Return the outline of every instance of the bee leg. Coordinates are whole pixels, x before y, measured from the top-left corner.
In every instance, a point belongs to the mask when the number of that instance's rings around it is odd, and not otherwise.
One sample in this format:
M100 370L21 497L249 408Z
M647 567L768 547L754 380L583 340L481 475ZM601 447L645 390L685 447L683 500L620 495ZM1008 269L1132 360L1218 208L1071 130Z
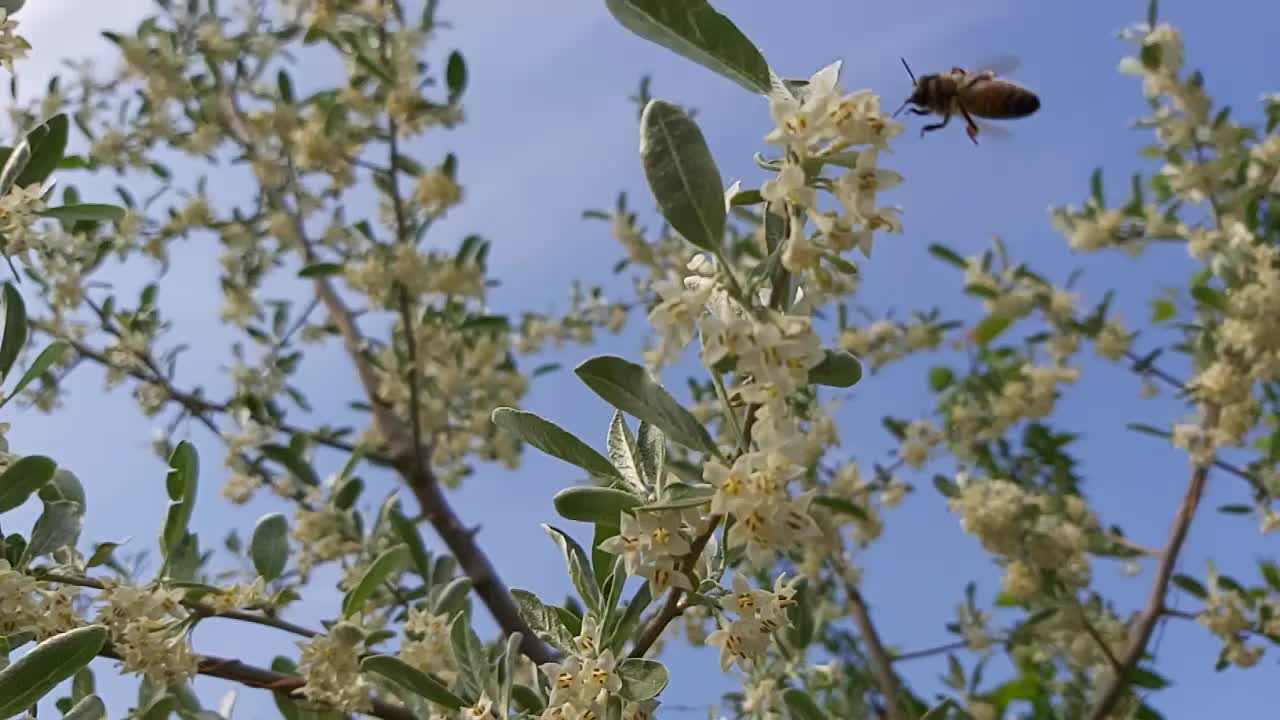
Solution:
M977 136L979 131L977 125L966 109L963 105L958 105L959 108L967 124L966 130L969 137L973 144L978 145Z
M943 128L948 124L952 114L949 112L944 113L941 121L937 123L924 126L921 131L921 137L925 136L925 133Z
M908 108L908 111L914 114L919 115L930 115L931 111L923 109L912 107L914 108Z

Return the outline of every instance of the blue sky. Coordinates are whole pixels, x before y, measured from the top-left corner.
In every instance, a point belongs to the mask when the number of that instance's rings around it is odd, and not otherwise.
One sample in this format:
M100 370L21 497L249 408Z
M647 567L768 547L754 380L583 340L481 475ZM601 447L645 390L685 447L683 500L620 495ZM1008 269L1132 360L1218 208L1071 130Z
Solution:
M926 245L942 241L966 254L980 252L997 233L1017 256L1058 281L1078 266L1087 270L1079 288L1089 303L1116 287L1116 305L1132 327L1148 318L1148 299L1185 276L1191 264L1180 246L1158 248L1140 260L1075 256L1048 224L1047 207L1082 200L1094 164L1105 163L1109 189L1124 189L1146 135L1126 127L1144 108L1137 82L1114 69L1127 48L1114 33L1145 13L1145 1L1065 4L929 0L894 5L821 0L790 4L729 0L719 3L784 76L803 76L840 57L845 88L872 87L893 107L910 91L899 55L919 73L1012 52L1024 61L1016 77L1041 93L1040 114L1013 126L1013 138L972 147L958 126L920 140L916 118L883 163L907 176L889 201L903 205L906 235L879 240L858 300L875 310L943 307L948 314L971 318L976 308L961 296L959 275L927 257ZM621 189L652 219L636 152L635 107L627 100L642 73L652 74L654 94L699 109L698 119L726 178L754 186L766 178L750 161L770 123L764 100L621 29L597 1L499 2L443 2L454 29L441 34L430 58L461 47L471 68L466 125L451 134L431 136L414 148L423 161L458 152L468 202L434 232L432 242L448 247L476 231L493 241L492 266L503 284L491 298L496 310L563 308L571 280L604 281L621 253L604 225L579 219L584 207L607 207ZM81 477L89 494L88 540L133 538L130 548L152 547L163 513L162 467L147 451L150 426L123 391L102 397L100 374L86 369L73 380L66 410L52 417L9 414L11 444L21 452L47 452ZM1081 392L1064 401L1057 419L1083 436L1085 487L1106 523L1120 523L1137 542L1160 546L1188 476L1184 457L1155 440L1125 431L1127 421L1166 425L1184 412L1172 400L1139 401L1137 380L1122 369L1089 364ZM978 582L980 599L989 600L998 588L998 572L948 513L923 474L909 479L920 489L886 519L886 535L864 555L866 592L886 643L909 651L948 641L943 629L968 579ZM551 496L576 476L563 465L530 451L517 473L486 468L453 497L459 514L483 525L479 538L510 585L560 597L567 586L558 552L537 526L552 517ZM1212 96L1236 106L1236 117L1256 117L1257 95L1271 89L1280 54L1273 37L1280 4L1234 0L1214 4L1164 1L1162 12L1184 31L1190 64L1204 69ZM1170 718L1229 716L1257 709L1276 659L1269 655L1255 672L1212 672L1218 645L1198 628L1182 622L1163 631L1158 666L1175 683L1154 702ZM24 89L38 88L61 56L112 58L98 30L130 27L151 4L134 0L99 5L36 0L19 16L37 57L20 67ZM869 378L849 394L840 417L843 449L867 463L883 459L891 446L878 421L883 414L911 417L929 412L925 358ZM1276 554L1276 540L1258 535L1256 521L1215 514L1214 506L1248 499L1239 481L1215 475L1181 563L1181 571L1202 576L1207 557L1245 581L1255 578L1254 557ZM217 320L216 276L207 269L215 250L192 242L178 259L161 295L183 338L214 351L226 337ZM525 404L600 446L611 411L566 372L539 379ZM265 500L238 511L218 498L220 446L193 430L204 461L197 528L206 547L235 527L246 537L258 515L278 508ZM292 654L290 636L215 620L196 631L199 650L265 664L277 653ZM670 653L673 682L665 698L668 704L705 707L735 683L717 671L713 651ZM356 422L342 408L356 391L353 374L338 354L309 356L303 374L317 408L315 422ZM1097 563L1096 582L1125 609L1137 608L1149 588L1150 564L1138 579L1124 578L1115 564ZM637 354L640 340L634 331L589 350L571 349L550 357L570 367L593 353ZM99 662L99 683L115 716L129 706L128 684L111 679L110 664ZM320 592L290 618L313 625L337 612L338 596ZM182 382L220 384L217 356L189 359ZM905 665L908 680L927 691L946 666L942 659ZM248 689L241 691L237 718L271 717L269 697ZM201 678L196 685L212 705L227 684ZM113 278L127 286L146 281L144 271L126 267ZM29 507L5 524L22 528L34 517ZM112 183L88 182L82 188L105 196ZM371 499L392 488L388 478L377 478ZM235 188L214 182L215 198Z

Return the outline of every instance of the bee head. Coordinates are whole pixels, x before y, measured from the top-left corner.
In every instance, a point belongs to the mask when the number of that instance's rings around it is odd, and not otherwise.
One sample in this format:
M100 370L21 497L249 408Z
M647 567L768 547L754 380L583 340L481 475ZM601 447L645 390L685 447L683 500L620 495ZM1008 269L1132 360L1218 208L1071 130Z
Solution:
M893 113L893 117L897 117L908 105L920 105L924 104L925 96L925 86L918 81L914 75L905 58L900 58L904 67L908 73L913 85L913 91L910 97Z

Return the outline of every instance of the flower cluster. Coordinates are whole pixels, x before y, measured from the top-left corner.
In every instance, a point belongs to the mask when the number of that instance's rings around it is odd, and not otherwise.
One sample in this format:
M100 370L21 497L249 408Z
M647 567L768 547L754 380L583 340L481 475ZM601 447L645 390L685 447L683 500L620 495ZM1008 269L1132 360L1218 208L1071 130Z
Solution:
M888 148L888 141L902 132L903 126L882 114L879 97L867 89L841 95L838 88L841 63L835 63L815 73L802 88L776 79L769 97L769 110L777 126L764 137L766 142L781 147L785 153L774 178L765 182L760 191L766 200L791 206L790 230L781 262L793 272L817 270L821 259L857 248L870 257L874 232L900 232L902 227L897 208L877 206L877 194L901 184L902 178L898 173L878 167L879 153ZM823 211L818 208L816 191L809 183L805 163L812 160L842 164L849 170L828 185L840 205L839 211ZM801 213L813 221L819 232L812 238L805 232ZM858 146L866 146L857 152L846 149ZM838 261L833 266L845 273Z
M745 671L763 661L773 634L790 625L787 609L795 605L798 579L787 581L784 574L777 577L772 590L754 589L742 574L734 574L732 593L720 599L720 610L737 615L733 620L718 619L718 628L707 637L707 644L720 647L720 665L723 672L736 664Z
M326 704L346 712L366 712L371 709L371 687L360 671L359 661L365 651L363 633L359 628L346 624L338 624L331 633L314 637L298 643L301 650L299 673L306 681L299 692L309 700Z
M961 516L962 529L978 538L987 551L1007 559L1003 588L1010 595L1024 601L1033 599L1049 590L1044 583L1046 576L1069 588L1085 588L1090 580L1090 562L1087 553L1090 537L1099 531L1097 520L1078 495L1054 496L1033 493L1008 480L998 479L987 480L965 479L957 496L949 500L949 509Z
M1280 598L1273 594L1266 596L1243 592L1239 585L1224 582L1211 563L1207 577L1205 605L1196 616L1197 621L1223 642L1222 658L1228 663L1244 668L1253 667L1265 653L1265 645L1250 645L1245 638L1248 633L1255 633L1273 638L1280 636Z
M162 687L193 677L197 671L197 657L192 649L189 635L190 618L181 604L182 591L152 586L145 587L113 582L104 582L97 619L110 629L114 646L126 671L140 673Z
M571 654L562 661L541 664L539 668L550 684L551 688L546 710L540 715L541 720L568 720L587 717L605 717L610 698L618 693L622 686L622 679L617 670L617 661L611 649L601 649L601 635L603 630L592 613L583 618L580 634L574 638L575 645ZM644 717L651 716L653 704L644 706L649 714Z

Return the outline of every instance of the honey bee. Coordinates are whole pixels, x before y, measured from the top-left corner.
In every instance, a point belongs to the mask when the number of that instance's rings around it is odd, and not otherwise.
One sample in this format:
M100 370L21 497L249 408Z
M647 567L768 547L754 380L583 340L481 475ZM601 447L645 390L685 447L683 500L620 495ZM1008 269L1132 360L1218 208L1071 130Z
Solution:
M948 73L927 74L917 79L904 58L902 62L913 82L913 93L893 115L895 117L905 109L917 115L939 114L943 117L940 122L924 126L921 131L921 138L927 132L940 129L946 126L954 113L959 112L966 120L968 137L976 146L980 125L988 132L994 135L1002 134L1000 130L985 123L975 122L974 116L993 119L1015 119L1030 116L1040 108L1040 99L1033 91L1012 82L997 78L996 63L990 63L981 70L972 72L954 66ZM1015 68L1018 62L1012 58L1004 58L1000 65L1007 69Z

